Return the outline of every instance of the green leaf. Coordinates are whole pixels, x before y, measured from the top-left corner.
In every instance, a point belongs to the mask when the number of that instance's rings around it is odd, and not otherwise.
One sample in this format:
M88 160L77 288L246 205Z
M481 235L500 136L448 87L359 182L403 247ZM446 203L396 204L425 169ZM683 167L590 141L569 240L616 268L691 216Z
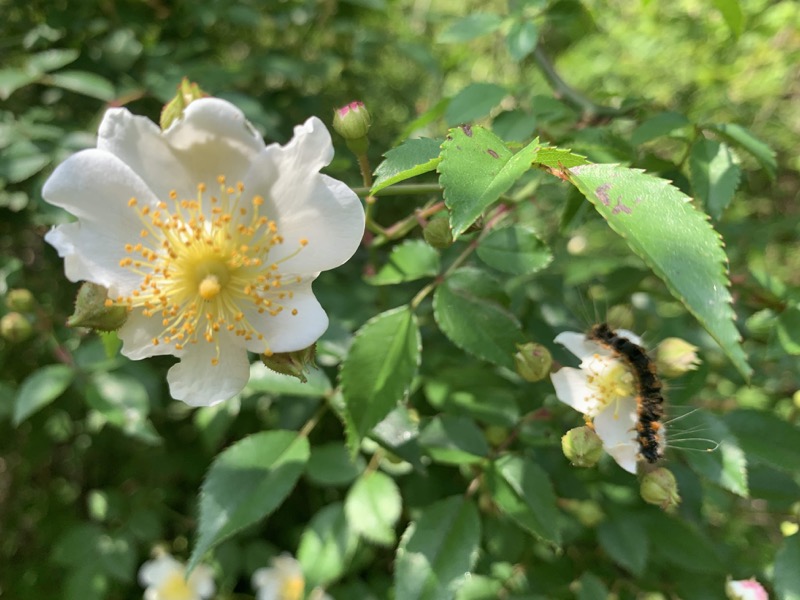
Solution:
M725 571L725 566L721 563L714 546L705 534L701 532L687 522L680 519L659 514L651 516L647 523L650 538L657 541L652 547L653 554L661 560L691 572L704 573L720 573Z
M639 519L633 518L627 514L619 514L614 518L608 519L599 525L597 533L600 545L607 554L618 564L638 576L642 574L647 563L649 550L648 537L647 532L642 525Z
M358 546L358 536L351 528L346 517L344 507L340 501L324 507L315 515L301 536L297 554L297 558L301 565L309 588L319 585L324 586L342 576L349 565Z
M198 537L189 562L189 569L194 568L207 551L240 530L261 520L274 511L288 496L304 469L309 457L309 446L307 438L298 436L297 432L279 430L256 433L237 442L218 455L212 464L203 482L200 496Z
M778 339L782 347L788 354L795 355L800 355L800 307L796 305L787 308L781 313L777 321L777 329Z
M527 57L534 49L538 41L539 33L536 23L530 20L521 18L513 23L508 34L506 41L509 52L513 60L520 61Z
M404 533L397 551L395 566L395 600L449 600L455 597L456 591L463 583L477 558L481 534L479 514L474 504L459 495L441 500L423 509L419 517L412 521Z
M304 383L295 377L278 373L268 368L260 361L251 365L249 381L242 394L266 393L276 395L285 395L317 398L327 396L332 390L332 386L326 374L321 369L315 368L309 369L306 375L308 380Z
M567 149L552 147L541 147L534 160L534 164L547 167L554 169L567 169L577 166L589 164L587 158L581 155L573 153Z
M387 261L375 275L365 278L370 285L388 285L406 282L437 275L440 269L440 259L437 251L422 240L405 240L404 242L394 247Z
M437 36L436 41L443 44L458 43L469 41L493 32L499 28L502 23L501 16L492 13L478 12L461 18L452 23Z
M26 378L21 385L16 396L14 407L13 423L16 427L37 411L54 401L69 387L75 376L73 369L66 365L48 365L39 369Z
M487 236L480 240L477 251L479 258L488 265L500 271L514 275L534 274L547 266L552 260L552 255L547 245L530 229L523 226L517 225L491 231Z
M402 506L402 500L399 489L393 479L380 471L365 472L356 482L349 491L345 503L345 512L351 529L367 540L382 545L390 545L395 543L395 533L394 528L401 514Z
M375 170L375 180L369 194L374 194L389 186L427 172L435 170L440 160L439 156L442 140L423 138L405 140L401 145L386 152L385 159Z
M75 61L80 54L78 50L74 49L50 49L30 56L27 60L26 66L33 71L38 73L42 73L57 70Z
M743 33L744 27L744 15L739 0L713 0L714 5L721 13L726 23L733 34L738 38Z
M780 470L791 472L800 464L800 429L788 423L769 412L754 410L737 410L726 414L723 418L724 422L731 430L750 461L758 460Z
M520 414L514 392L509 388L506 381L495 373L492 368L484 364L463 364L447 369L437 369L435 374L427 376L424 383L425 397L432 406L440 412L457 415L467 415L483 423L505 427L512 427L517 424Z
M114 99L116 95L113 84L108 80L101 76L94 73L82 71L62 71L47 76L42 82L53 86L58 87L107 102L109 102Z
M0 69L0 100L6 100L17 90L38 80L40 76L40 73L30 72L22 69L10 68L5 69Z
M509 454L497 460L487 472L487 483L493 499L502 512L507 515L527 531L533 535L555 545L560 544L559 515L555 493L547 473L533 461Z
M362 456L356 456L355 461L351 460L348 450L343 444L336 442L332 442L312 447L306 471L306 476L315 483L322 486L336 486L345 485L356 479L366 466Z
M111 373L99 372L92 375L91 384L86 391L86 400L88 405L100 413L106 422L122 430L125 434L152 445L161 443L161 438L148 419L149 409L149 398L145 386L137 379L132 376L122 373Z
M797 568L800 563L800 534L794 534L784 540L775 557L774 574L774 586L780 600L800 600L800 569Z
M586 570L581 576L578 583L577 594L576 600L598 600L608 598L610 594L608 589L600 578L591 572Z
M419 444L425 448L426 452L435 462L454 465L465 464L471 464L479 462L489 454L489 448L482 431L469 417L442 415L433 418L419 434Z
M397 405L407 393L420 361L421 339L415 316L409 306L402 306L382 313L369 320L356 334L351 349L342 364L340 375L341 388L345 403L345 416L348 444L353 455L357 452L361 439Z
M697 431L709 439L700 439L690 438L686 440L681 439L681 431L667 434L669 442L679 448L694 451L686 452L684 456L694 471L702 475L707 479L736 494L745 498L749 496L748 483L747 458L738 441L722 419L705 411L696 411L682 417L679 424L683 430L689 432ZM716 441L718 446L713 445Z
M51 157L30 141L24 140L15 143L4 150L0 156L0 178L12 183L18 183L28 179L46 167L51 161Z
M519 109L503 112L493 119L492 126L492 131L499 137L507 142L523 142L529 140L536 130L537 124L537 118L535 115Z
M628 245L665 283L670 291L715 339L740 373L748 380L752 371L740 343L740 336L735 326L726 270L727 259L719 235L709 223L706 216L694 208L689 198L665 181L639 171L614 165L592 164L571 169L570 179L591 202L613 230L623 237Z
M460 235L493 203L513 185L520 176L530 169L532 161L536 160L540 146L537 139L516 154L512 154L501 140L485 128L463 126L450 130L446 140L442 145L442 160L437 169L440 174L440 183L444 189L445 202L450 212L450 221L454 239Z
M514 315L498 303L495 297L494 280L487 274L476 269L464 268L453 273L435 290L433 302L434 316L441 331L458 347L480 358L510 369L514 368L513 356L516 351L516 344L524 342L524 336Z
M709 139L698 139L692 147L690 158L690 168L692 187L697 197L701 199L707 211L713 218L718 220L732 200L740 181L741 171L731 150L727 145Z
M445 120L449 127L464 123L470 123L489 114L492 109L499 105L508 92L504 87L495 84L485 83L474 83L465 87L452 98L445 112Z
M712 124L704 127L717 133L729 142L738 146L753 156L767 173L771 179L775 179L777 168L777 164L774 151L766 144L757 138L748 129L736 124Z
M642 122L633 132L631 136L631 142L635 145L640 145L657 138L668 135L678 130L680 130L692 124L684 115L674 112L662 112L651 117Z

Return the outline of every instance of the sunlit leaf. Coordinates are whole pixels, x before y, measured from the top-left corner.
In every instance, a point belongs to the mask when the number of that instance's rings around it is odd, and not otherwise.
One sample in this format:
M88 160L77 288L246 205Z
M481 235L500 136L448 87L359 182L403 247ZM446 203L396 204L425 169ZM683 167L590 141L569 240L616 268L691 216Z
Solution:
M351 528L362 537L369 541L383 545L393 544L395 540L394 527L400 516L402 508L402 500L399 489L393 479L380 471L365 472L355 483L350 490L345 501L345 513Z
M715 219L719 219L732 200L740 180L741 170L732 151L727 145L712 140L700 139L692 147L690 158L690 166L692 187L697 197L701 199L708 213Z
M408 139L397 147L385 152L385 159L375 170L375 180L370 191L371 195L391 185L418 175L435 170L439 162L441 140L422 138Z
M375 275L366 278L367 282L373 285L387 285L400 283L437 275L440 268L440 262L439 253L433 248L422 240L407 240L393 248L385 263Z
M532 274L546 267L552 260L552 255L546 244L530 229L523 226L512 226L494 230L481 240L477 250L479 258L488 265L500 271L514 275Z
M477 12L461 18L452 23L437 36L436 42L445 44L466 42L488 34L493 32L499 28L502 22L501 17L493 13Z
M506 88L495 84L485 83L472 83L456 94L451 100L445 112L445 120L448 125L452 126L464 123L470 123L485 116L502 101L507 94Z

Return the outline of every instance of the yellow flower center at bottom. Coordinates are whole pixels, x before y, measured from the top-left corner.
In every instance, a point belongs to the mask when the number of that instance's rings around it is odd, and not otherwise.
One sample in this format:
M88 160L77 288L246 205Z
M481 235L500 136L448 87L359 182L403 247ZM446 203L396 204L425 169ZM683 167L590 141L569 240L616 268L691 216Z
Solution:
M607 406L620 400L634 396L636 392L635 377L628 367L621 361L615 358L597 355L593 356L586 368L589 372L587 381L592 391L590 399L590 407L587 416L593 418Z
M156 588L158 600L195 600L196 596L184 578L183 571L176 571L169 574L160 585Z
M178 199L177 191L170 192L171 206L164 202L141 206L135 197L128 202L143 225L139 238L123 245L127 256L118 263L140 277L141 284L127 296L116 297L116 303L140 309L145 316L160 320L161 332L151 340L153 344L172 344L176 350L182 350L186 344L214 343L217 353L211 364L219 364L219 336L225 333L263 342L262 354L272 354L263 335L249 319L261 314L277 315L284 310L284 303L293 298L293 292L284 288L303 281L299 276L286 276L280 272L280 264L293 257L309 242L300 238L297 248L278 260L270 261L270 250L284 243L275 221L259 213L265 199L257 194L247 199L241 182L234 187L227 186L224 176L217 177L220 193L204 200L207 189L204 183L198 184L196 199Z
M303 576L294 576L285 579L282 583L280 590L279 600L300 600L303 596L305 586Z

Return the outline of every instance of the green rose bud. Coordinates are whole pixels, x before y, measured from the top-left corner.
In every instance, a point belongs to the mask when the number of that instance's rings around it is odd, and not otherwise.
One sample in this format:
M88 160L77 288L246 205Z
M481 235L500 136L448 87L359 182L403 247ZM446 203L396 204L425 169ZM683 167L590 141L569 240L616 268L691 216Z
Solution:
M315 367L314 359L315 357L315 344L304 349L292 352L282 353L275 353L270 355L264 354L261 355L262 362L270 369L278 373L295 377L303 383L307 382L306 374L309 367Z
M0 334L5 339L12 343L20 343L30 338L33 332L33 328L29 320L23 315L17 312L11 312L0 318Z
M640 495L646 502L660 507L664 510L671 510L678 506L681 500L678 492L678 488L676 480L673 474L665 468L658 468L644 476L641 483L640 490Z
M677 377L689 371L697 368L700 362L696 352L698 348L682 339L673 337L663 340L657 349L655 358L658 371L666 377Z
M35 300L32 293L26 289L13 289L7 293L5 301L7 307L12 311L25 312L31 312L35 306Z
M368 141L367 136L371 123L371 117L364 104L359 101L354 101L343 107L334 110L333 128L338 133L346 140L349 149L358 156L365 154L368 146Z
M570 429L562 438L562 450L564 454L570 461L572 465L580 467L594 467L599 461L603 453L603 448L601 440L594 430L587 426Z
M630 306L621 304L612 306L608 311L606 321L615 329L625 329L629 330L633 328L634 324L634 314Z
M446 215L441 215L429 221L423 230L423 236L426 242L431 246L438 249L444 249L450 247L453 243L453 238L448 219Z
M84 282L79 290L76 300L74 314L68 318L67 325L71 327L83 327L108 332L117 330L127 321L127 307L120 305L116 305L107 296L107 290L102 286L88 282Z
M516 369L519 375L527 381L532 382L540 381L546 378L550 373L552 366L552 357L549 351L545 346L535 343L528 343L524 344L517 344L518 351L514 356Z
M575 517L580 523L586 527L593 528L600 524L605 519L605 515L599 503L592 500L580 500L570 499L560 502L560 506L566 511Z
M178 91L175 97L164 106L161 113L159 124L164 131L175 121L181 118L186 107L195 100L209 96L199 88L198 84L190 82L188 78L184 77L178 87Z

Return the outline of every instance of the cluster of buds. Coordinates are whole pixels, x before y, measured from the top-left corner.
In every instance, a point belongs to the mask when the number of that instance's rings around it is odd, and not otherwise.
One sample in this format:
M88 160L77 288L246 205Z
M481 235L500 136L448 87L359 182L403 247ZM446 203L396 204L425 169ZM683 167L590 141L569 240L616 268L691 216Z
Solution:
M33 333L33 327L30 315L35 309L36 303L32 293L26 289L13 289L8 292L5 299L5 304L9 311L0 320L0 334L4 339L13 344L23 342L31 337Z

